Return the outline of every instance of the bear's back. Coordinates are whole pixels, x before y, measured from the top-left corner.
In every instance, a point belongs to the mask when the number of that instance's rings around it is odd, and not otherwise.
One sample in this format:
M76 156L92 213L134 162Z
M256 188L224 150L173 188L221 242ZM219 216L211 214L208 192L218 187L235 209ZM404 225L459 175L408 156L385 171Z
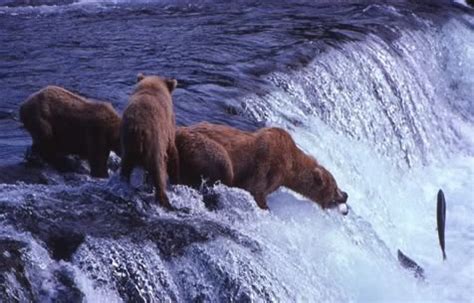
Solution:
M189 128L204 135L213 140L217 142L223 146L231 153L235 150L241 149L246 145L251 144L254 138L254 134L249 132L237 129L229 126L223 125L213 124L206 122L202 122L197 124L190 127Z
M263 128L259 130L255 134L255 140L258 142L265 142L265 144L269 146L269 148L283 154L293 153L293 151L297 148L296 144L289 133L285 130L281 128L275 127L266 127L268 128Z
M25 109L24 112L29 110L35 112L35 114L52 119L56 119L68 121L82 120L90 122L95 121L110 120L116 123L120 118L118 114L109 102L91 101L81 96L71 92L61 87L50 85L35 93L25 101L20 110Z

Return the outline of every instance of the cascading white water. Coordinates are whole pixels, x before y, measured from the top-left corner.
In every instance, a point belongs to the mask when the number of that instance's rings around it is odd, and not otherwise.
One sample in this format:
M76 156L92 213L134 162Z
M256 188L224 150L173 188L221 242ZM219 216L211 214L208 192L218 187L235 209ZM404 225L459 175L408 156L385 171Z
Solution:
M448 73L446 64L449 59L449 68L458 65L469 65L469 56L462 59L466 62L458 62L458 52L452 54L456 59L446 57L453 51L445 34L407 31L401 33L401 37L390 44L375 36L368 37L368 41L348 43L341 49L333 49L319 56L302 71L291 73L275 73L267 79L277 87L276 91L263 97L249 96L244 101L247 113L253 117L270 121L274 124L290 127L295 124L311 124L312 117L317 116L333 129L359 141L362 140L372 145L383 155L390 156L395 162L404 162L410 166L420 162L425 163L432 159L436 159L458 150L456 146L463 143L458 134L459 113L453 113L450 102L457 103L450 87L453 82L457 83L462 79L452 79L461 69ZM469 37L471 31L459 24L459 30L464 30ZM464 107L470 107L468 101L464 101Z
M344 48L331 50L318 57L304 69L290 74L274 74L268 78L278 89L264 97L248 96L245 101L247 113L275 125L289 129L299 145L333 172L342 189L348 191L352 214L345 219L327 215L281 190L270 198L270 207L277 218L263 228L263 236L286 254L273 253L275 265L294 282L291 288L301 295L300 300L347 301L365 302L379 301L472 301L474 237L470 234L474 229L472 217L474 210L473 189L474 175L472 105L474 79L470 71L474 65L474 33L470 27L456 20L445 25L440 32L407 31L389 45L376 37L370 37L368 42L346 44ZM444 190L448 200L446 235L448 260L443 263L436 232L436 195L439 188ZM397 264L396 249L401 249L426 269L426 283L418 282Z

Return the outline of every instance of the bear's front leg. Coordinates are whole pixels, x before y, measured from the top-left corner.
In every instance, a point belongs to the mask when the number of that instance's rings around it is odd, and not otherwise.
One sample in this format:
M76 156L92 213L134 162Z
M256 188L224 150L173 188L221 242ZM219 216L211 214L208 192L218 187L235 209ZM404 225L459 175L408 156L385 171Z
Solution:
M91 172L91 176L97 178L108 178L107 159L108 161L109 151L107 150L97 150L94 152L95 151L90 151L88 158L88 160Z
M268 207L266 199L266 195L262 194L253 194L254 197L257 204L261 209L268 210Z
M168 174L170 181L171 184L179 184L180 180L179 172L180 168L179 157L178 151L175 145L170 143L167 153L168 158L167 165Z

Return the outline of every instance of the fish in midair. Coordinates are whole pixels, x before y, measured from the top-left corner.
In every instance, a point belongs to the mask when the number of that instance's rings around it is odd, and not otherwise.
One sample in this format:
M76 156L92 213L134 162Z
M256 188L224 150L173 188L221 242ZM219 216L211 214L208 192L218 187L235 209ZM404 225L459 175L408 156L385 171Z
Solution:
M445 245L445 231L446 209L446 204L444 194L442 190L440 189L437 196L437 226L439 242L442 252L443 256L443 260L446 260Z
M425 280L424 270L422 267L417 264L417 263L407 256L400 250L398 250L397 253L398 260L402 266L403 267L412 271L413 271L415 277L421 280Z

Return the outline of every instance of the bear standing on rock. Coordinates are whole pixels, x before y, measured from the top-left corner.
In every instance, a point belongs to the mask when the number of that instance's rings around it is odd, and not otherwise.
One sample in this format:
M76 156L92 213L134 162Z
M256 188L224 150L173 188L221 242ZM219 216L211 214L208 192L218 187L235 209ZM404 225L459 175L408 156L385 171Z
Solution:
M172 208L167 195L165 191L168 171L172 183L179 183L179 160L175 142L175 119L171 94L177 85L177 81L173 79L166 79L156 76L145 76L139 73L137 87L129 100L129 104L124 111L121 130L122 155L121 174L129 183L132 171L135 166L141 166L150 174L155 188L155 196L162 206L168 209Z
M346 204L348 195L339 189L335 180L331 173L322 166L313 158L307 155L298 148L288 132L279 128L264 128L254 132L243 131L227 126L211 124L205 122L193 126L180 128L177 133L176 141L179 148L181 175L186 175L193 178L183 179L183 183L195 187L200 184L202 178L212 182L220 180L226 185L238 187L247 190L252 194L260 208L268 209L266 197L281 186L291 189L314 201L324 208L338 207L341 213L347 214L348 210Z
M110 149L120 155L120 125L121 119L110 103L89 101L63 88L55 86L47 86L29 97L20 107L20 119L27 131L31 134L33 142L32 151L37 153L47 162L58 168L62 156L69 154L77 155L88 160L92 177L108 178L107 165Z

